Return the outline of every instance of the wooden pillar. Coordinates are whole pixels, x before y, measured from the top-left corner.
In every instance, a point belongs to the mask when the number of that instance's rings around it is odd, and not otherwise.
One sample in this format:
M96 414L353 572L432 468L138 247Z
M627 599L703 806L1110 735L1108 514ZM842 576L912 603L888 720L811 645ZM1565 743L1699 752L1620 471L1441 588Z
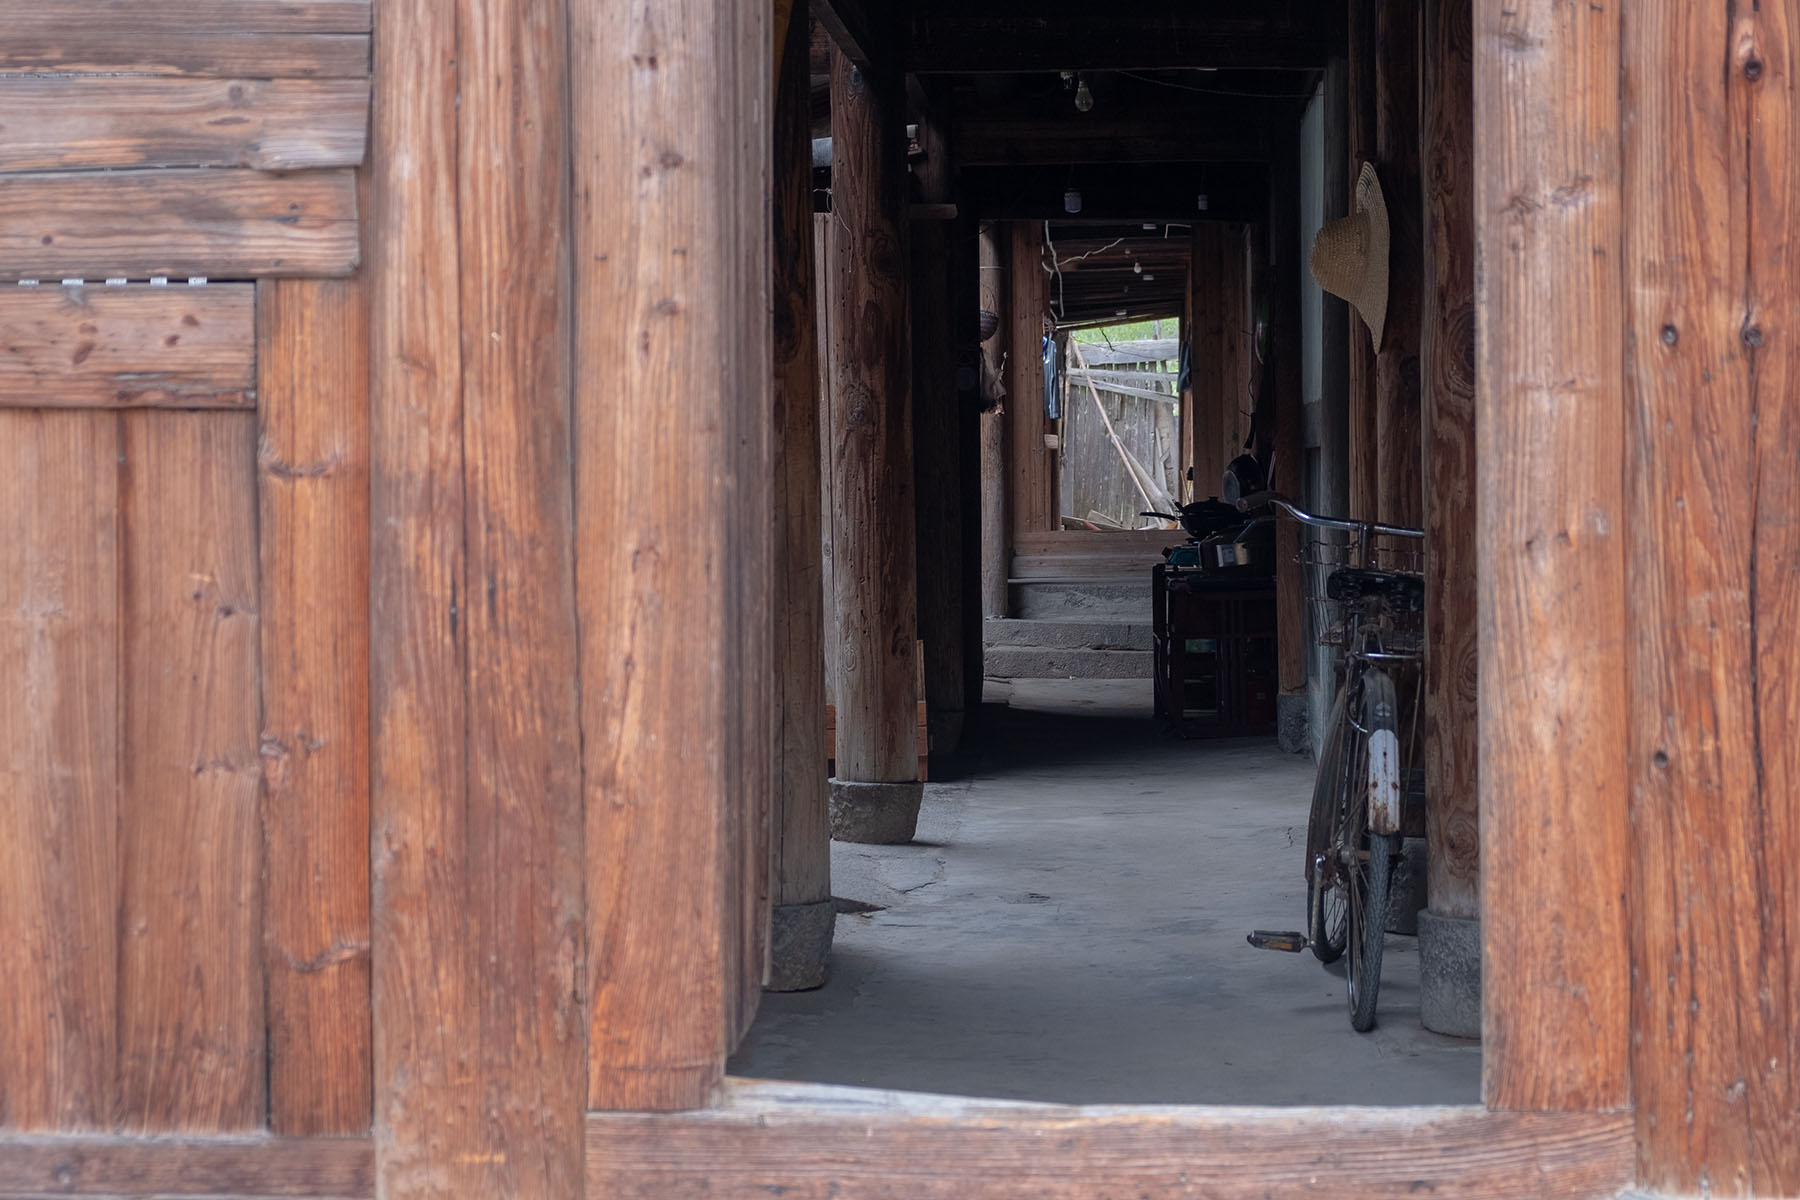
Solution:
M901 223L904 203L905 143L897 94L867 78L834 48L831 57L833 164L831 362L829 405L832 488L833 596L828 617L839 638L836 690L836 778L832 781L831 816L834 837L854 842L906 842L913 836L922 792L916 761L916 604L915 511L905 259Z
M1306 497L1302 380L1300 139L1297 125L1281 141L1271 169L1270 271L1267 285L1271 292L1270 383L1273 389L1275 489L1298 499ZM1276 563L1280 739L1284 749L1297 752L1307 748L1307 655L1311 646L1304 593L1304 573L1299 561L1300 525L1284 519L1277 524Z
M1494 1108L1536 1110L1623 1108L1631 1102L1625 893L1627 888L1625 526L1628 520L1618 449L1625 444L1621 382L1622 342L1619 7L1562 4L1557 0L1480 0L1476 10L1476 204L1483 271L1478 286L1478 463L1478 599L1480 610L1481 841L1485 860L1484 905L1507 916L1483 927L1484 1098ZM1559 202L1575 186L1582 202Z
M1380 469L1377 450L1376 389L1376 355L1370 331L1361 317L1347 306L1349 326L1349 355L1347 373L1347 439L1349 515L1365 519L1378 517L1378 484ZM1348 0L1347 113L1348 155L1344 212L1354 212L1354 192L1363 162L1375 160L1377 147L1377 24L1383 0ZM1384 178L1384 190L1392 191ZM1393 324L1391 311L1387 324Z
M1626 772L1634 862L1624 903L1631 916L1632 1097L1637 1117L1640 1186L1662 1194L1800 1195L1800 746L1800 483L1794 470L1800 430L1795 357L1800 341L1800 258L1796 258L1796 72L1800 70L1800 29L1791 6L1694 5L1664 0L1632 6L1623 24L1622 69L1624 336L1624 520L1616 527L1625 545Z
M1041 223L1030 221L1011 222L1010 304L1011 332L1008 371L1009 390L1006 410L1008 474L1009 547L1020 533L1045 533L1057 527L1053 508L1052 456L1044 441L1048 427L1045 415L1042 346L1048 302Z
M771 342L769 303L771 51L768 6L756 0L676 0L650 8L615 0L573 3L574 155L576 514L581 627L582 755L587 817L586 993L589 1004L588 1100L593 1109L674 1109L706 1104L759 991L760 972L743 907L767 877L767 847L755 871L748 860L770 789L773 693L770 656Z
M959 471L962 588L964 723L962 747L968 748L981 712L984 672L983 544L982 509L983 504L982 441L986 421L982 409L983 349L979 334L980 276L979 224L963 196L959 201L959 213L953 233L952 278Z
M979 308L996 316L995 330L982 344L981 388L983 404L980 431L981 520L981 582L983 615L997 620L1009 616L1008 576L1010 539L1007 508L1008 478L1005 411L1009 408L1008 383L1010 375L1009 350L1012 343L1009 277L1010 231L1004 224L984 223L979 230Z
M1245 274L1247 262L1242 226L1221 222L1203 222L1196 225L1190 279L1193 317L1192 412L1186 424L1189 436L1188 460L1194 471L1194 499L1202 500L1219 495L1228 446L1241 445L1237 412L1245 406L1244 326L1247 313Z
M571 475L568 212L569 6L561 0L394 0L376 7L371 284L371 640L373 979L376 1191L397 1198L498 1194L556 1198L581 1195L586 1023L582 997L583 838Z
M1440 1033L1479 1035L1479 799L1476 691L1478 642L1476 513L1473 63L1472 0L1424 0L1423 35L1424 282L1421 340L1423 463L1427 593L1425 676L1428 913L1422 915L1423 1022Z
M831 896L825 729L824 593L822 588L820 414L818 399L818 331L816 311L807 21L790 21L778 77L774 122L772 295L774 408L774 582L771 598L775 690L772 816L772 899L769 988L780 992L818 987L825 982L836 919Z
M931 754L953 754L960 741L964 719L964 609L961 415L956 380L955 220L936 216L911 222L907 230L917 534L918 634L923 644L923 682L929 725L929 747ZM946 117L927 101L916 114L917 139L924 153L911 172L921 204L942 205L954 203L950 139Z
M1419 168L1419 0L1382 0L1378 25L1376 166L1387 207L1391 237L1388 303L1383 342L1376 359L1375 425L1377 445L1376 510L1383 521L1414 527L1422 525L1420 381L1419 352L1423 246Z

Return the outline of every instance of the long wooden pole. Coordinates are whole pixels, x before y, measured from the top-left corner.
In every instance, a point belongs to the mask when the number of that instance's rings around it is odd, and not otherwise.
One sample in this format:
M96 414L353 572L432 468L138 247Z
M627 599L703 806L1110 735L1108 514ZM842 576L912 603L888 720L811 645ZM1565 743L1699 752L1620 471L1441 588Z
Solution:
M791 21L778 82L774 121L773 288L775 441L774 454L774 584L772 602L776 698L772 815L772 902L769 989L784 992L823 985L836 921L831 901L825 730L824 602L821 555L820 425L811 160L807 23Z
M1376 354L1369 328L1358 314L1342 301L1327 300L1348 313L1348 351L1346 424L1347 483L1350 515L1365 519L1377 519L1379 467L1376 412ZM1348 145L1345 212L1354 212L1354 191L1363 164L1376 158L1377 70L1377 21L1382 0L1348 0L1347 97L1347 121Z
M1376 508L1380 520L1411 527L1420 526L1423 517L1420 466L1420 321L1423 248L1419 175L1419 0L1382 0L1378 25L1376 152L1374 156L1387 207L1391 240L1388 300L1384 336L1376 361L1375 396L1375 433L1377 448Z
M1472 924L1480 915L1477 666L1478 657L1474 342L1475 332L1472 0L1425 0L1422 138L1424 143L1425 297L1421 335L1422 417L1427 593L1425 676L1428 912L1421 936L1435 942L1422 1019L1429 1029L1467 1035L1479 1033L1478 928ZM1440 931L1475 954L1466 972L1437 957Z
M832 374L829 397L832 493L833 593L829 621L840 639L836 683L836 777L832 783L831 816L834 837L850 841L905 842L913 836L921 794L916 757L916 561L910 365L901 220L905 159L897 96L879 89L834 48L831 59L833 181L831 309L827 316Z

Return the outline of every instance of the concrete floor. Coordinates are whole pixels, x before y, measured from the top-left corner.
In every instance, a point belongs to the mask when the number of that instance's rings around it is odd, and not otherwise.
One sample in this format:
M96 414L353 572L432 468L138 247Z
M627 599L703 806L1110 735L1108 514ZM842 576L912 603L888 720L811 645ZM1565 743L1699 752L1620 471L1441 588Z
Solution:
M1377 1030L1360 1036L1348 1028L1341 966L1327 969L1310 956L1256 951L1244 942L1251 928L1297 928L1304 908L1301 849L1313 768L1305 758L1279 754L1271 740L1207 743L1170 739L1150 719L1147 681L1020 681L989 692L1011 703L997 712L1000 734L964 778L929 784L917 842L901 847L833 846L834 894L880 910L839 916L833 978L815 993L763 996L760 1016L728 1069L741 1076L1070 1103L1409 1104L1475 1103L1479 1100L1480 1046L1430 1034L1418 1024L1415 940L1389 937Z

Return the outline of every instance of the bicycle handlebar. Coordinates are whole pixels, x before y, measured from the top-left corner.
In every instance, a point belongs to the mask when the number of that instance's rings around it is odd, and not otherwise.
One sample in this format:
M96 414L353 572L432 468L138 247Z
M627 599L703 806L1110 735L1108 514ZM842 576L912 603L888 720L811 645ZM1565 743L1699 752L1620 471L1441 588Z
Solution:
M1250 495L1238 500L1239 511L1248 511L1266 504L1273 504L1298 522L1313 527L1340 530L1355 533L1370 533L1382 536L1393 536L1423 539L1426 535L1423 530L1375 522L1320 516L1304 512L1278 493L1269 491Z

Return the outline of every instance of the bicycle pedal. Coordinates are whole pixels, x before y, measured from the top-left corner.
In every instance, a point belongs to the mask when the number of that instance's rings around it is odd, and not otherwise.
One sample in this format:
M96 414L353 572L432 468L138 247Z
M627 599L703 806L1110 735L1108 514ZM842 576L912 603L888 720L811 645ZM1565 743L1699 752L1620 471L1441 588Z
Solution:
M1304 933L1296 931L1279 931L1257 930L1247 935L1247 942L1254 948L1292 953L1298 953L1308 948L1309 943Z

